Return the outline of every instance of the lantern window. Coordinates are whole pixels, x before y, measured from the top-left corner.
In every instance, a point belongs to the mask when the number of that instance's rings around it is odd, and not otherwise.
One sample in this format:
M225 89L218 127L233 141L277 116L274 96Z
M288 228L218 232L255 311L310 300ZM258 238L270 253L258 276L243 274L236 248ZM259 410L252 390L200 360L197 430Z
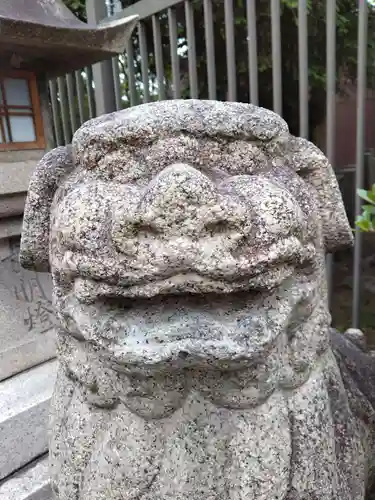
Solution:
M41 112L36 77L32 73L26 72L19 71L8 73L0 73L0 150L35 149L43 149L45 145Z

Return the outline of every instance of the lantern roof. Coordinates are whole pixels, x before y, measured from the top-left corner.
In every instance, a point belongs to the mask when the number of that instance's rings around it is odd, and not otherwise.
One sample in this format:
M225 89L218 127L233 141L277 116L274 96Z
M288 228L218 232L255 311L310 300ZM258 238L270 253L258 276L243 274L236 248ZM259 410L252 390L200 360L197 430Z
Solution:
M82 22L65 6L62 0L0 0L0 70L17 69L29 70L35 73L42 73L48 76L59 76L109 58L124 52L126 43L130 36L137 22L138 16L134 16L102 23L98 25Z

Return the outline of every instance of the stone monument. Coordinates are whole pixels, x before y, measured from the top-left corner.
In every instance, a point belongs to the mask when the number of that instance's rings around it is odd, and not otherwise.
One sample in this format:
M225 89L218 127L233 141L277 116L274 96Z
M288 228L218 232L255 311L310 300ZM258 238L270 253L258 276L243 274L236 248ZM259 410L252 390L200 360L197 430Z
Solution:
M56 148L42 159L31 180L25 212L20 257L23 268L53 273L53 303L57 311L59 367L51 418L50 464L52 487L58 500L230 500L363 500L369 476L372 404L346 375L353 343L339 335L340 352L336 357L332 346L325 273L325 254L352 243L352 237L333 170L324 155L309 141L291 136L285 122L273 112L247 104L189 100L149 103L89 121L76 132L71 146Z

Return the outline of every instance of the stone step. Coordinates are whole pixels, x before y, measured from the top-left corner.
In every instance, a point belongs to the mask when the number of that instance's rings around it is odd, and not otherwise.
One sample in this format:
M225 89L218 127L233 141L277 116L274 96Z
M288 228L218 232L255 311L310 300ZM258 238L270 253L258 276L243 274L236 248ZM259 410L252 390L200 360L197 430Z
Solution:
M48 444L47 433L50 398L52 394L56 371L56 361L50 361L14 376L0 383L0 481L41 455L47 452Z
M55 338L55 332L52 329L44 334L42 338L36 338L32 335L18 343L10 346L6 349L2 348L5 346L0 347L0 385L2 380L10 377L32 367L54 358L56 353Z
M10 477L0 482L0 500L53 500L52 492L50 486L48 463L48 456L46 455L29 464Z

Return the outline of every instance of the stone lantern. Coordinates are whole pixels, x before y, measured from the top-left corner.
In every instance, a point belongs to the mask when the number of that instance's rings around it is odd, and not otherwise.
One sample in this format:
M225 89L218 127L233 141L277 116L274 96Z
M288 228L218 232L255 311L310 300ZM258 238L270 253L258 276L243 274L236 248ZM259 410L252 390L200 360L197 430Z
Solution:
M30 176L40 158L53 146L51 134L53 129L49 108L47 80L108 59L124 51L126 43L137 21L137 16L130 17L97 25L84 23L74 16L61 0L0 0L0 387L0 498L40 498L47 498L48 481L43 459L26 471L24 467L47 452L47 409L54 381L55 338L52 319L50 277L21 270L18 261L18 249L24 203ZM15 477L14 471L20 471Z
M47 78L59 76L104 60L124 51L126 42L135 26L137 15L96 26L82 22L64 5L62 0L0 0L0 239L5 233L12 234L20 229L15 222L4 222L4 218L22 215L24 196L31 172L46 148L52 145L51 132L53 128L50 120L47 88L46 84Z

